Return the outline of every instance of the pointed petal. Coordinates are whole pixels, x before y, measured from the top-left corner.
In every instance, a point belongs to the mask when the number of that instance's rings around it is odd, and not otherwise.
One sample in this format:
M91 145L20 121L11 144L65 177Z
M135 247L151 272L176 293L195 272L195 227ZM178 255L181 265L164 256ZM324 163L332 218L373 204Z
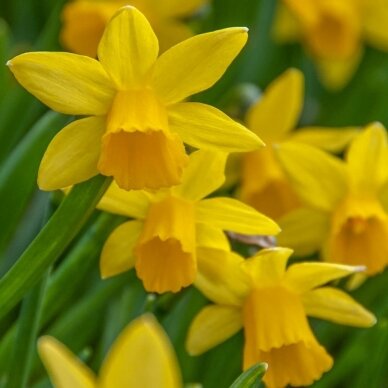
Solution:
M167 19L169 20L159 22L160 25L154 26L155 32L158 38L159 42L159 47L161 54L167 50L173 46L193 36L193 33L191 29L180 20Z
M363 25L365 37L369 44L378 49L382 51L388 51L388 32L385 27L388 22L388 11L386 2L383 0L374 1L368 8L368 12L363 15Z
M180 388L182 385L178 363L172 347L167 336L162 328L152 316L148 314L137 319L127 326L115 342L103 364L101 371L99 387L103 388L122 387L134 388L139 386L146 388L152 388L156 387L165 388Z
M151 196L148 192L141 190L137 190L127 191L120 188L114 181L98 204L97 208L111 213L134 218L144 219L147 213L150 204Z
M306 314L313 317L328 320L336 323L359 327L368 327L373 326L376 322L375 316L359 304L351 297L341 290L330 287L324 287L307 292L302 296Z
M254 256L246 260L242 263L242 267L251 278L255 284L261 285L259 287L269 286L280 283L285 275L287 262L293 251L288 248L275 247L261 250Z
M286 273L285 278L286 282L296 291L302 293L310 290L314 288L325 284L331 281L339 279L350 275L356 273L364 271L366 267L360 266L353 266L338 264L314 262L306 262L295 264L289 267Z
M189 354L194 356L201 354L223 342L239 331L242 327L242 319L240 309L234 307L224 306L212 305L204 308L200 312L194 319L190 327L186 344L186 348Z
M322 212L317 210L306 208L299 208L283 216L279 221L279 225L281 229L281 233L277 236L278 245L292 248L297 256L302 256L309 255L320 250L329 232L330 226L330 218L328 213Z
M180 17L180 18L189 16L201 7L207 3L207 0L186 0L183 2L180 0L164 0L155 3L155 7L158 7L158 11L160 11L163 15L171 17Z
M335 91L342 89L350 80L357 70L362 58L364 53L360 47L355 54L349 57L337 59L319 59L315 60L318 71L319 78L326 88Z
M186 143L197 148L212 149L216 151L231 152L243 152L256 150L263 145L262 141L252 132L247 129L242 125L233 120L219 110L206 104L194 103L181 103L170 106L168 110L170 129L178 134L183 140Z
M196 246L199 248L212 248L226 251L230 251L230 246L229 241L222 229L206 224L200 223L196 223Z
M158 41L147 19L142 13L132 6L124 6L113 17L107 26L99 45L98 50L98 56L100 61L119 89L126 89L135 87L144 84L146 76L156 60L159 50Z
M388 177L387 167L388 159L388 151L386 129L379 123L373 123L366 127L364 131L353 141L349 149L346 157L348 164L351 189L357 194L362 195L375 194L382 184Z
M152 83L154 88L165 103L170 104L181 101L189 96L209 88L223 75L227 68L240 51L247 41L247 29L244 27L234 27L198 35L182 42L168 50L160 56L156 63L153 74Z
M249 280L245 273L242 269L241 265L244 261L242 257L232 252L224 251L219 249L201 248L197 250L198 270L197 276L195 281L195 285L207 298L216 303L224 305L240 306L244 297L249 291Z
M304 89L304 82L303 73L296 69L289 69L274 81L266 90L263 97L255 104L250 109L247 114L247 122L250 129L267 141L282 139L288 132L294 129L299 119L303 105Z
M83 119L77 120L71 123L61 130L54 138L49 145L44 155L40 165L38 176L38 184L40 189L49 191L63 188L86 180L98 174L97 164L99 159L101 139L105 129L105 120L101 117L90 117Z
M353 140L356 135L360 133L360 127L343 127L337 128L329 127L331 128L319 127L303 127L292 134L290 138L291 141L296 142L305 143L329 152L336 153L341 152Z
M173 194L180 196L186 199L186 200L197 201L205 197L210 194L218 188L224 183L225 177L224 173L227 155L223 153L211 151L200 150L191 154L188 166L184 170L181 184L172 188Z
M134 247L135 247L143 228L143 223L138 221L130 221L122 224L113 231L108 238L105 243L101 253L100 264L100 271L102 279L117 275L133 268L135 264L135 260Z
M230 198L212 198L203 200L197 204L196 208L197 212L197 222L203 222L220 228L224 230L231 231L238 233L252 235L276 235L280 230L277 224L269 218L261 214L251 207L237 200Z
M289 178L293 187L301 199L306 204L321 210L330 211L342 198L346 192L347 178L345 164L338 159L320 150L308 145L290 142L286 142L276 147L275 151L282 166Z
M39 339L38 344L38 348L39 354L50 376L52 382L56 387L65 388L97 388L95 377L90 369L88 368L79 360L62 344L52 337L48 336L44 336Z
M103 115L107 113L115 93L112 83L104 69L98 61L91 58L69 53L39 52L32 52L19 55L6 63L20 84L38 99L55 111L73 115Z

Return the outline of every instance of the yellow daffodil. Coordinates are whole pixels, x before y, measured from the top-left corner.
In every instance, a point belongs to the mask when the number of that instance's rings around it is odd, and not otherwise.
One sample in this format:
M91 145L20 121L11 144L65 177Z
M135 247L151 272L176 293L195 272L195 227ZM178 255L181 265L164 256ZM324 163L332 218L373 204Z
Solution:
M321 249L324 260L356 265L366 265L366 275L372 275L382 271L388 263L388 193L387 189L388 175L388 155L386 131L378 122L370 125L352 141L346 156L346 163L321 151L305 145L290 143L279 146L277 153L294 187L305 206L288 214L280 221L283 231L279 238L279 242L293 248L299 255L310 254Z
M67 114L89 116L72 122L57 134L50 144L41 163L38 180L39 187L44 190L54 190L84 181L99 173L113 177L119 186L125 189L156 189L178 184L188 160L183 142L198 148L212 148L227 152L249 151L258 148L262 144L258 137L213 107L201 103L180 102L187 97L208 88L218 80L247 41L247 28L229 28L193 37L171 48L158 58L158 41L147 19L134 7L127 6L119 10L109 23L100 42L98 52L99 61L88 57L67 53L34 52L22 54L9 61L8 65L17 79L24 87L52 109Z
M62 13L63 27L61 33L61 41L66 48L75 53L89 56L96 57L97 53L98 44L103 34L106 25L117 10L119 8L126 5L134 6L144 14L150 22L159 40L160 50L164 51L174 45L192 36L192 33L189 27L184 24L183 19L189 17L195 13L200 7L206 3L206 0L164 0L160 1L148 0L74 0L65 5Z
M206 306L194 319L190 328L186 345L190 354L198 355L221 343L243 328L245 340L243 364L244 370L258 362L268 362L268 370L263 379L267 387L280 388L289 385L302 386L311 384L333 365L332 358L317 341L308 323L307 315L343 324L364 327L369 327L375 323L375 317L341 290L325 285L331 281L352 274L363 268L336 264L306 262L291 265L286 270L286 263L292 251L286 248L263 249L253 257L246 260L233 253L207 249L202 254L203 258L196 285L210 300L216 303Z
M273 153L273 145L289 141L294 141L312 144L333 152L341 150L357 132L357 128L335 128L307 127L293 131L297 125L303 105L303 94L304 82L303 75L299 70L289 69L268 86L262 98L249 109L246 118L247 126L264 140L268 147L242 155L241 168L241 178L240 199L271 217L276 219L300 205L297 197L290 185Z
M364 42L384 51L388 51L388 33L386 27L388 20L388 9L386 0L371 1L367 0L283 0L283 6L279 10L275 30L276 37L281 41L302 41L315 59L322 80L328 88L337 89L345 85L354 73L362 57Z
M218 198L202 199L221 186L224 180L224 170L226 155L208 151L198 151L190 155L190 162L183 176L182 184L155 194L139 191L126 192L114 185L109 189L99 204L99 208L115 213L131 217L136 219L124 223L114 230L106 242L101 255L100 269L103 278L115 275L134 267L146 290L160 293L168 291L177 292L183 287L192 284L197 273L197 266L201 258L196 252L199 247L210 246L220 249L229 249L228 242L223 232L225 230L251 235L274 235L280 231L274 222L243 203L231 198Z
M38 344L39 353L55 388L137 388L141 387L148 388L179 388L183 386L181 379L178 363L173 349L166 334L152 315L144 315L127 326L113 345L102 366L98 377L62 344L52 337L46 336L40 338Z

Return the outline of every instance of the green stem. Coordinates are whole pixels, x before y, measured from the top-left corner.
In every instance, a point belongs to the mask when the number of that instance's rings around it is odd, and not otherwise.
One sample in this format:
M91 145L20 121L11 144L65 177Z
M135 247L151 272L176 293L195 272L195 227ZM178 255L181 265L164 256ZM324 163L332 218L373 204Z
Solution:
M5 316L22 298L29 289L39 282L48 267L55 262L68 246L88 220L98 202L104 193L110 183L110 179L102 176L96 176L90 180L74 187L70 193L63 201L49 221L13 266L0 281L0 298L1 302L0 317Z
M20 316L18 321L17 336L17 341L14 342L14 349L12 356L11 367L9 373L8 388L25 388L32 362L32 358L35 353L36 342L40 321L42 309L42 302L49 274L49 270L41 281L41 282L34 287L23 301Z

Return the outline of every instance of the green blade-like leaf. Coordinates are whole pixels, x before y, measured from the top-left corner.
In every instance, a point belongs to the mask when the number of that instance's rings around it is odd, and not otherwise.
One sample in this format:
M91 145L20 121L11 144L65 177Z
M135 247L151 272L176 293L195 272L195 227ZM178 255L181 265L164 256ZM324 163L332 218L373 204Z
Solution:
M96 205L110 183L110 179L102 176L96 176L88 181L74 187L39 234L9 271L5 275L0 281L0 317L2 317L12 309L21 299L25 293L39 281L47 269L64 251L74 238L91 215Z
M269 364L263 363L259 363L254 365L240 375L230 387L231 388L259 388L261 380L263 376L267 370Z

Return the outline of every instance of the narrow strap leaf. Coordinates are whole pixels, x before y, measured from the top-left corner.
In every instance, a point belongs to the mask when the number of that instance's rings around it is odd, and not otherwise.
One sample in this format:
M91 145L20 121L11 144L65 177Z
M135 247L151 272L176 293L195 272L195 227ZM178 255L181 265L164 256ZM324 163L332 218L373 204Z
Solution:
M39 281L47 269L64 251L74 238L91 215L96 205L110 183L110 179L102 176L96 176L90 180L74 187L70 193L63 201L57 210L45 226L18 260L0 281L0 317L2 317L12 309L21 299L25 293Z
M238 377L230 387L231 388L258 388L261 386L260 382L268 367L267 363L259 363L254 365L247 370Z

